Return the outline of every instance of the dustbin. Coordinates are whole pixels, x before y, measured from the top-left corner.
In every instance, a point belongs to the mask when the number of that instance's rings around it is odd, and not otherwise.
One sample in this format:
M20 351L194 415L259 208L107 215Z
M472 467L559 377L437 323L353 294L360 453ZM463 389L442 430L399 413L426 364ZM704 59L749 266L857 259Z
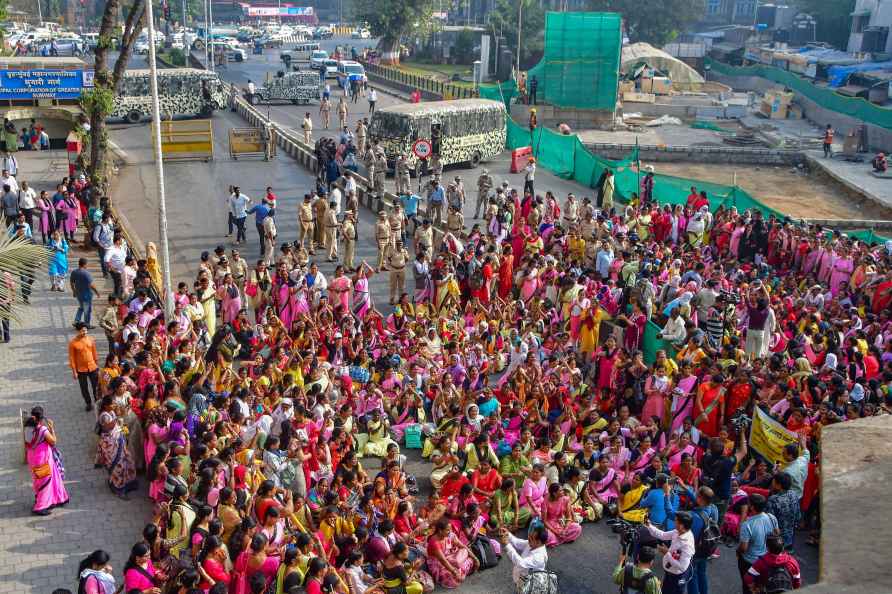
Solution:
M530 156L532 156L532 146L525 146L513 150L511 154L511 162L510 173L519 173L524 169Z

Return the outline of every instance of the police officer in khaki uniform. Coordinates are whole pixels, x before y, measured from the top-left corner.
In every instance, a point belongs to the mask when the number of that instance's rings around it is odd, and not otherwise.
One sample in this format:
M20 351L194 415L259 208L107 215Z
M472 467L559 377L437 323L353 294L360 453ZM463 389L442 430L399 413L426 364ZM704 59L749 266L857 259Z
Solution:
M231 270L233 278L243 295L248 272L248 265L246 260L240 256L240 253L238 249L231 249Z
M441 179L443 171L443 166L438 153L434 153L431 157L430 162L430 170L433 180L439 183Z
M391 243L391 231L390 224L387 218L386 212L382 211L378 213L378 220L375 226L375 239L378 249L377 271L387 270L384 265L386 251Z
M324 218L325 247L328 255L328 261L331 262L337 261L338 255L338 236L337 231L340 226L337 219L336 208L335 202L331 201L328 208L325 213Z
M314 221L314 233L313 237L314 243L310 243L309 250L312 254L315 248L324 246L324 224L325 214L328 208L328 202L324 189L313 201Z
M565 226L569 228L577 223L578 215L579 205L575 197L572 193L569 193L566 200L563 211L563 218Z
M460 237L464 226L464 219L463 215L459 209L450 207L447 217L447 230L457 237Z
M385 185L385 179L388 166L386 156L383 149L379 149L376 158L375 165L374 188L376 195L380 198L384 197Z
M305 194L303 203L299 207L299 245L304 246L306 238L309 238L310 250L312 253L313 241L313 220L314 216L313 207L310 194Z
M481 211L485 216L489 200L489 194L493 187L494 183L492 178L489 174L488 169L483 169L482 174L478 177L477 184L478 192L474 218L480 218Z
M410 168L408 160L404 154L401 154L398 158L396 165L396 195L401 196L410 192Z
M390 303L395 305L404 290L405 282L405 267L409 261L409 253L403 246L402 239L397 239L395 245L389 247L387 255L387 265L390 272Z
M345 216L344 221L341 226L341 235L344 242L344 254L343 263L346 269L351 272L355 269L354 263L355 249L357 238L356 228L354 223L355 219L354 213L348 212Z
M429 219L424 219L422 225L416 228L414 235L415 248L416 252L421 252L423 251L429 255L432 253L433 239L433 227Z
M400 204L397 203L392 206L392 210L388 218L391 230L391 245L395 245L396 241L403 241L403 232L406 220Z
M364 119L357 122L355 133L357 144L358 154L363 155L365 154L367 138L367 127Z

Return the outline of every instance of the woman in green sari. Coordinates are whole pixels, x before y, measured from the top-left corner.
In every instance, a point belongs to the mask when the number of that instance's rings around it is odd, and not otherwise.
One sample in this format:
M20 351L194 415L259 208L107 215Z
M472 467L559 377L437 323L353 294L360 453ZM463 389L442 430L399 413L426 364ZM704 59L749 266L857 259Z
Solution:
M499 526L504 526L512 531L516 531L528 524L531 517L531 511L527 506L520 506L514 479L508 478L503 480L500 487L494 494L492 498L491 517L495 518Z

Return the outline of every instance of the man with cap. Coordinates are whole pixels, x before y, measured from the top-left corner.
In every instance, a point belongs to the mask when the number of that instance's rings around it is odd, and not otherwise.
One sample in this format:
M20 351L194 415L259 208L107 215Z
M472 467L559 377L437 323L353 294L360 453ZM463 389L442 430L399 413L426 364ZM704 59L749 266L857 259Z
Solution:
M386 156L383 148L379 148L375 160L374 190L379 199L383 198L385 189L385 178L388 167Z
M361 155L365 154L367 135L367 125L365 119L362 119L357 122L355 134L357 145L358 154Z
M400 154L396 163L395 172L396 192L397 196L402 196L410 192L410 167L405 154Z
M577 201L573 193L568 193L563 212L563 219L567 228L569 228L577 223L579 206Z
M346 269L351 272L355 269L354 260L357 237L355 222L355 213L347 211L340 229L341 235L344 242L344 254L343 263Z
M305 238L310 237L310 253L313 254L313 218L314 214L310 194L304 194L303 203L299 205L299 245L304 246Z
M391 229L391 245L395 245L396 240L404 240L404 232L406 220L399 202L392 205L392 210L388 218Z
M423 251L430 255L433 243L433 227L429 219L424 219L422 225L416 229L414 234L415 250L419 252Z
M443 165L440 158L439 153L432 153L430 163L432 179L439 183L441 179L443 171Z
M492 178L489 174L488 169L483 169L483 170L477 181L478 193L474 217L475 219L480 217L481 211L485 214L487 210L489 194L493 187L494 183Z
M528 191L530 195L535 196L534 185L534 180L536 168L535 158L529 156L528 162L524 170L524 192Z
M328 256L328 261L331 262L337 261L338 255L338 236L337 231L340 226L337 219L336 204L334 201L329 201L329 207L324 214L325 240L325 246Z
M377 272L387 269L383 267L387 248L391 245L391 229L386 212L382 210L378 214L378 220L375 226L375 239L378 249Z
M398 236L394 244L388 249L387 258L387 266L390 272L390 304L396 304L404 290L405 282L405 267L409 260L409 253L404 247L401 239Z
M447 202L449 207L460 210L462 209L464 201L464 191L460 176L456 176L453 182L449 184L447 192Z
M447 217L447 230L458 238L462 233L464 225L464 218L460 208L450 207Z
M324 226L325 214L328 208L327 194L325 190L321 190L315 198L312 204L314 215L314 225L315 223L313 243L309 246L311 254L315 247L320 247L324 245Z
M231 251L231 260L230 265L232 277L244 296L244 290L248 272L248 265L245 259L241 257L238 249L234 248Z

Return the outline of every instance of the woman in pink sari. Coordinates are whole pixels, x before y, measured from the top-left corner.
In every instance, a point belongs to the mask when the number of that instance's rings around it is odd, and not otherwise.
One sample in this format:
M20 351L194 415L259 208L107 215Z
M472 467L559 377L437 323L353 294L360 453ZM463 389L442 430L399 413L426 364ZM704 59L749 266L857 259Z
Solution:
M526 271L525 271L520 291L521 299L525 302L529 302L536 292L539 287L538 271L535 265L531 263Z
M75 232L81 218L81 214L79 202L73 194L69 194L55 205L57 229L61 230L68 241L73 241Z
M237 318L242 306L240 291L238 287L232 278L231 274L226 273L217 288L217 298L222 301L222 313L224 323L231 324Z
M52 232L56 227L56 212L51 199L46 191L42 191L37 202L37 207L40 212L36 228L31 231L40 230L44 245L46 244Z
M329 282L328 291L333 308L337 309L339 306L346 314L349 310L349 303L351 290L353 286L351 279L344 274L344 266L338 265L335 270L335 277Z
M697 376L693 374L692 367L690 364L684 364L681 373L682 378L678 382L676 387L672 392L672 398L670 414L670 432L674 433L677 429L681 427L686 418L692 418L693 412L694 395L693 390L698 380Z
M353 280L353 312L361 321L372 307L371 295L368 277L373 270L364 259L359 267Z
M428 570L438 585L450 589L457 588L474 571L478 564L476 560L469 550L452 531L451 523L446 518L441 518L435 525L434 533L429 537L426 549Z
M64 505L68 502L69 496L64 485L64 469L56 445L57 440L52 420L45 418L43 408L38 406L31 409L31 416L25 421L25 445L28 463L32 476L32 485L35 495L35 502L31 512L37 515L49 515L53 507Z
M841 248L838 253L838 257L834 261L831 269L830 278L830 289L833 296L836 297L842 283L849 283L854 269L854 263L852 258L847 249Z
M544 468L542 464L534 464L529 476L524 481L521 489L519 502L521 506L526 506L533 510L537 510L541 509L547 490L547 483L544 474Z
M124 567L124 592L130 592L134 590L142 592L152 591L165 582L166 576L158 575L151 559L151 550L147 544L140 542L133 546L130 556Z
M297 316L295 299L294 296L299 290L297 284L289 278L285 263L278 263L276 272L272 279L272 296L276 311L277 316L282 322L286 329L290 332L292 327L292 323Z
M548 532L548 539L547 546L552 547L575 541L581 535L582 529L580 524L575 521L569 498L563 491L559 483L552 483L548 489L548 496L544 499L541 509L542 520Z

